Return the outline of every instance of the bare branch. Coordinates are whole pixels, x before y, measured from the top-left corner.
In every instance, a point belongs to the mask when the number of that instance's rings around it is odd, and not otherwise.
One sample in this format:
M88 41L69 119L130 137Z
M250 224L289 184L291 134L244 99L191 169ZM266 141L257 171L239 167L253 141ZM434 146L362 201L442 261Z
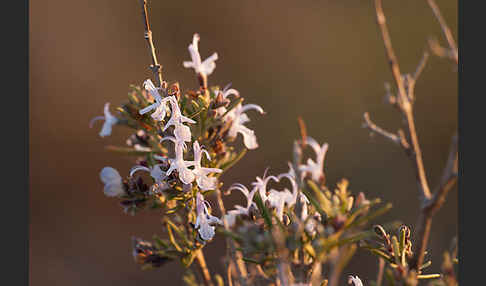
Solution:
M392 74L399 92L399 96L400 100L404 100L406 96L405 88L403 83L401 74L397 58L396 59L395 53L393 49L391 40L386 23L386 19L382 7L382 0L375 0L375 5L377 21L381 32L385 48L386 55L391 68Z
M212 282L210 273L207 267L202 249L200 249L196 251L196 258L199 264L205 283L206 286L214 286L213 282Z
M424 254L426 250L429 235L433 216L442 206L448 193L457 181L458 167L458 137L457 133L453 138L447 163L440 181L433 197L425 202L422 208L418 221L415 232L416 241L417 243L415 247L415 256L411 263L412 267L417 269L422 265L424 258Z
M142 14L144 25L144 37L146 40L149 48L149 52L151 56L152 61L152 65L150 67L151 71L153 72L157 87L162 87L163 80L162 77L162 66L158 62L156 55L156 52L152 37L152 32L150 28L150 25L147 10L147 0L139 0L142 7Z
M368 112L365 112L363 118L364 116L365 123L364 121L363 127L367 128L372 132L379 134L389 140L399 145L401 145L401 140L399 136L390 132L387 131L378 126L374 123L371 120Z
M440 57L445 57L453 59L455 57L454 56L450 49L445 48L441 46L436 38L429 38L428 43L430 48L433 53Z
M423 55L413 75L408 74L404 76L404 84L406 88L408 98L412 104L415 100L415 86L418 78L425 67L426 64L429 57L429 53L426 51L424 51Z
M386 23L386 19L382 7L382 0L375 0L376 15L378 24L380 28L385 48L385 50L398 91L398 104L402 112L405 117L409 140L408 140L411 144L412 152L407 152L411 157L416 173L419 192L424 199L429 199L431 195L427 181L421 152L419 144L413 116L412 104L411 104L409 96L407 95L397 59L394 52Z
M413 78L414 82L416 81L422 72L426 65L427 61L429 57L429 53L426 51L424 51L423 55L417 67L415 73L414 71Z
M452 54L452 57L455 61L457 65L458 63L458 52L456 44L451 31L442 15L438 6L435 1L436 0L427 0L427 2L432 10L441 27L442 30L447 41Z
M458 138L457 134L453 136L448 159L443 174L432 199L428 202L425 208L427 212L433 214L441 207L444 202L446 196L457 180L458 170Z

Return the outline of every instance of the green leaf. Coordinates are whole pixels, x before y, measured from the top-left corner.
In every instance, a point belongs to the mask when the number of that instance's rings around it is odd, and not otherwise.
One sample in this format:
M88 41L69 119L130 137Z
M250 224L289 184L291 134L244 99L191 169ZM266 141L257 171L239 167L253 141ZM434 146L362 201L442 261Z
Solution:
M302 191L306 197L307 197L310 202L316 209L318 211L322 218L322 221L324 221L327 219L327 215L321 207L321 206L314 196L310 193L310 191L305 188L303 188Z
M255 200L259 210L265 222L269 228L271 230L273 226L271 216L269 211L264 204L258 192L257 192L254 197Z
M256 260L249 258L247 258L243 257L242 260L249 263L260 264L260 262Z
M379 209L365 216L364 216L357 220L348 227L352 227L357 225L360 225L366 222L370 221L379 216L382 215L388 211L392 208L392 204L391 203L387 203L386 205Z

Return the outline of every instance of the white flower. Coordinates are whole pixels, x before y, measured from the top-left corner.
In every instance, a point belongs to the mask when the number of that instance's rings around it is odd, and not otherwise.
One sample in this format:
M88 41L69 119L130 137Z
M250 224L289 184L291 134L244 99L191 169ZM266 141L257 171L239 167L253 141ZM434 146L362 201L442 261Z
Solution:
M250 207L256 203L252 202L254 194L257 190L257 188L253 188L251 192L244 185L239 183L234 183L228 190L228 191L235 190L235 189L241 191L246 198L247 199L247 203L246 207L243 207L239 205L235 205L235 209L228 211L226 215L225 214L225 219L226 219L229 227L232 227L236 221L236 217L242 215L248 215Z
M101 181L105 184L104 189L104 193L106 196L113 197L123 195L125 192L123 185L122 179L118 171L115 169L111 167L105 167L101 170L100 175L100 177Z
M321 147L317 142L317 141L307 135L306 139L307 143L312 147L316 154L316 162L309 158L307 161L307 164L299 166L301 171L306 173L311 174L311 176L314 181L318 181L324 177L323 169L325 156L328 149L328 144L324 143Z
M220 219L209 214L207 207L207 201L205 201L203 196L198 192L196 196L196 212L197 216L195 225L195 229L198 230L200 237L205 241L209 241L214 237L215 233L215 229L214 224L222 224Z
M245 146L249 149L256 149L258 146L257 140L254 131L244 126L244 123L251 121L245 113L247 111L253 109L257 110L260 114L264 114L264 110L258 105L252 104L242 105L240 102L236 107L226 114L224 121L232 121L231 126L228 132L228 136L232 138L236 137L238 133L242 134Z
M251 193L244 185L239 183L234 183L228 190L228 191L235 190L235 189L241 191L243 194L247 199L247 205L244 209L248 210L253 202L253 197L255 193L257 190L257 188L252 189ZM236 205L235 207L239 209L242 209L243 207Z
M235 97L239 97L239 93L236 89L228 88L232 85L231 84L230 82L222 91L217 90L216 93L216 95L217 97L220 92L224 101L227 101L227 99L230 95L234 95ZM216 115L217 116L219 117L224 115L225 114L227 110L225 106L221 106L215 109Z
M269 193L268 200L271 206L275 208L277 212L277 216L281 221L283 217L283 212L285 205L289 208L295 205L298 195L300 198L302 202L308 203L307 198L301 192L299 196L299 195L297 183L295 181L295 172L291 164L289 162L289 172L281 174L277 177L279 181L282 178L287 178L290 182L292 186L292 193L286 187L283 191L279 191L272 189ZM306 206L303 207L306 209Z
M163 180L167 177L165 172L161 170L160 166L162 166L162 164L157 164L152 167L147 167L139 165L137 165L131 168L130 172L130 176L133 176L134 173L138 171L144 171L148 172L155 181L157 183L162 183Z
M236 209L235 209L228 211L226 215L225 214L225 218L228 224L228 227L232 227L235 223L236 221L236 217L242 215L248 215L249 210L248 208L244 208L238 205L235 206Z
M208 160L210 160L210 156L206 150L202 149L197 141L193 142L194 163L194 167L193 171L192 171L196 178L196 181L201 190L209 190L217 188L217 178L213 177L208 177L208 173L221 173L223 170L216 168L207 168L201 167L202 152L207 156Z
M168 97L162 98L159 93L157 89L149 78L143 84L145 89L148 91L155 100L155 103L144 108L138 112L142 115L152 110L156 110L155 111L151 116L154 120L158 121L162 121L165 117L167 112L167 101L173 100L173 98L172 97Z
M201 57L199 53L198 47L198 43L200 39L199 35L196 32L193 36L193 41L188 47L189 52L191 57L191 61L184 61L182 65L186 68L193 68L197 74L201 74L207 76L211 74L214 70L216 66L215 62L218 58L217 53L214 53L203 62L201 62Z
M286 202L289 206L288 202L292 200L293 196L291 192L287 189L282 190L284 191L279 191L272 189L269 192L268 199L270 206L275 208L277 213L277 218L282 222L284 209Z
M256 177L256 182L252 183L253 188L250 192L243 184L237 183L233 184L227 191L236 190L240 190L247 199L247 204L245 208L239 205L235 205L235 209L228 211L225 217L228 223L229 227L233 226L235 222L236 216L243 215L249 215L249 210L252 205L257 205L253 202L253 198L256 192L258 191L262 200L264 204L268 199L266 188L266 186L270 180L274 180L278 182L278 178L274 176L265 177L266 171L263 177L264 178Z
M254 186L254 190L258 191L260 196L262 199L262 200L264 204L267 200L267 185L270 180L275 180L273 181L279 182L279 180L278 178L274 176L270 176L266 177L266 170L263 177L264 178L261 178L257 176L256 178L256 182L254 182L253 181L252 186Z
M92 119L90 123L90 128L92 128L94 122L98 120L105 120L105 122L99 134L100 137L103 137L111 135L112 130L112 126L116 124L118 121L118 119L110 113L109 109L110 103L105 103L104 108L104 116L98 116Z
M292 186L292 196L287 198L289 199L285 202L287 203L289 207L293 206L296 202L298 194L298 188L297 184L295 180L295 171L292 166L291 163L288 163L289 169L290 170L286 173L279 174L277 178L280 180L282 178L287 178L290 182ZM301 193L300 192L300 197L304 197L307 198Z
M362 282L358 276L354 276L354 278L351 274L348 278L348 284L352 284L354 286L363 286Z
M194 172L187 167L194 166L194 161L185 161L183 157L183 152L185 148L185 142L176 140L174 137L169 136L162 139L161 141L165 140L169 140L174 142L175 146L175 158L169 159L170 167L165 174L168 176L174 171L178 171L179 179L185 184L189 184L193 182L195 178Z
M193 124L197 122L187 117L182 115L176 99L174 96L171 96L172 100L170 100L171 108L171 117L165 126L164 125L163 132L169 127L173 125L174 127L174 136L177 141L182 141L191 142L191 132L189 127L182 123L191 123Z

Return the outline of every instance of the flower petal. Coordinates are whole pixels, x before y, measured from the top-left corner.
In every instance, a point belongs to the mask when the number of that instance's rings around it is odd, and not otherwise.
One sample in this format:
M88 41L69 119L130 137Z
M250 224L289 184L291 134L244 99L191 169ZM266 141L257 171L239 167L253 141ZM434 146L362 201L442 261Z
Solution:
M116 182L120 182L121 184L122 178L117 170L111 167L109 167L107 166L102 169L100 173L100 177L101 181L105 184Z

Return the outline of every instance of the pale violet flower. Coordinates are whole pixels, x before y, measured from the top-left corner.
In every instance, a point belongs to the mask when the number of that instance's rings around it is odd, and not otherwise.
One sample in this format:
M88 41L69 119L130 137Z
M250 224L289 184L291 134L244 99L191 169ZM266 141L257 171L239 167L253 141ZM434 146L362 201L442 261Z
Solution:
M235 209L228 211L225 217L229 227L231 227L235 224L236 220L236 217L242 215L249 215L249 210L252 205L256 205L253 201L253 199L254 195L257 190L257 188L253 188L250 192L244 185L239 183L235 183L227 190L229 191L233 190L237 190L241 191L246 198L247 199L247 203L246 207L243 207L239 205L235 205Z
M191 61L184 61L182 65L186 68L193 68L197 74L201 74L207 76L211 74L214 70L216 66L215 62L218 58L217 52L212 54L212 55L202 62L201 61L201 57L199 53L198 47L198 43L200 39L199 35L196 32L193 36L193 41L188 47L189 52L191 57Z
M158 184L162 183L163 180L167 177L166 174L160 167L163 164L157 164L152 167L146 167L141 165L137 165L131 168L130 172L130 176L133 176L134 173L138 171L144 171L150 173L151 176L155 181Z
M296 203L297 197L302 201L308 204L310 203L310 202L306 196L301 192L299 194L298 189L298 188L296 180L296 173L291 163L289 161L288 165L290 170L286 173L280 174L278 177L279 181L282 178L287 178L290 182L292 186L292 200L288 202L290 207Z
M247 204L245 208L239 205L235 205L235 209L228 211L225 217L227 221L229 227L233 226L235 222L236 217L240 215L249 215L249 210L252 205L255 206L257 205L253 202L253 198L256 192L258 192L264 204L268 200L267 191L267 185L270 180L273 180L278 182L278 178L274 176L265 177L266 171L263 177L264 178L256 177L256 182L252 183L253 188L250 192L244 184L237 183L233 184L227 191L237 190L241 191L247 200Z
M217 178L213 177L208 177L208 173L221 173L223 169L215 168L207 168L200 166L203 152L210 161L210 156L206 150L202 149L197 141L193 142L194 163L194 167L193 171L192 171L196 178L197 185L199 186L201 190L211 190L217 188Z
M189 127L183 124L185 123L189 123L193 124L197 122L185 116L183 116L179 107L177 101L174 96L170 96L173 98L170 102L171 106L171 117L162 130L165 131L169 127L173 125L174 127L174 136L177 141L181 141L190 142L191 140L191 132Z
M270 180L275 180L273 181L279 182L279 180L278 178L274 176L270 176L266 177L266 170L262 178L261 178L257 176L256 178L256 182L253 182L252 185L258 192L261 198L264 203L266 202L268 197L267 194L267 184L268 184Z
M281 174L277 178L279 180L283 178L287 178L290 182L292 186L292 193L286 187L283 191L279 191L272 189L269 193L268 200L271 206L275 208L277 212L277 216L281 221L283 217L283 212L285 205L289 208L296 204L297 198L298 196L303 203L309 203L307 199L303 193L299 193L297 184L295 180L295 172L291 164L289 162L289 172ZM303 207L306 209L306 206Z
M232 227L235 223L236 221L236 217L242 215L248 215L249 211L249 209L241 207L242 206L236 205L235 207L236 209L231 210L227 212L224 217L225 217L226 221L227 221L228 227Z
M317 142L317 141L307 135L306 140L308 145L309 144L316 153L316 161L309 158L306 164L299 166L301 171L311 175L312 179L316 181L322 180L320 179L324 177L323 166L324 168L324 161L326 153L328 149L328 144L324 143L321 147Z
M203 241L207 241L211 240L215 234L215 227L214 225L218 224L222 224L221 220L214 216L210 215L207 206L207 201L205 201L203 196L198 192L196 196L196 212L197 216L195 226L195 228L198 232Z
M284 200L285 204L289 207L291 207L296 204L298 198L302 205L302 209L301 211L300 218L303 222L307 219L308 215L308 206L310 202L306 196L301 192L298 191L298 187L295 179L296 173L291 164L288 162L289 172L278 175L278 179L287 178L291 183L293 189L292 193L286 189L283 192L271 191L270 196L273 196L271 200L276 200L277 215L281 215L282 211L278 208L283 208L283 202L277 200L279 199ZM312 218L307 221L305 228L309 233L315 233L315 229L317 225L316 219ZM316 213L315 217L320 217L320 215ZM282 217L278 217L281 219ZM277 197L277 199L274 198Z
M227 101L229 96L232 95L236 97L239 97L239 93L236 89L230 88L231 84L228 84L222 91L218 90L216 91L216 95L217 97L220 93L221 94L223 101ZM224 115L225 114L227 110L225 106L221 106L215 109L216 116L220 117Z
M351 274L348 278L348 284L352 284L354 286L363 286L363 284L359 277L358 276L354 276L354 278Z
M277 217L280 221L282 221L285 204L289 205L288 202L292 201L293 196L288 189L284 189L283 191L278 191L274 189L269 190L268 201L270 204L270 206L276 209Z
M192 170L187 167L194 166L194 161L185 161L183 157L183 152L185 148L185 142L176 140L174 137L169 136L162 139L161 141L168 140L174 142L175 146L175 158L169 159L170 166L166 173L167 177L174 171L178 171L179 179L185 184L189 184L193 182L195 178L195 176Z
M109 197L114 197L119 196L124 194L125 192L122 180L122 178L117 170L111 167L105 167L101 170L100 174L100 178L101 180L104 184L104 194Z
M286 204L288 208L295 204L298 194L298 188L294 178L295 178L295 173L291 165L289 164L290 171L287 173L280 174L277 178L279 180L282 178L287 178L291 183L293 191L291 193L286 187L283 191L279 191L272 189L269 192L268 199L270 206L275 208L277 213L277 217L281 220L283 219L283 212Z
M171 97L166 97L162 98L157 89L149 78L143 84L145 88L155 100L154 103L140 110L139 113L142 115L152 110L156 110L154 111L151 116L154 120L158 121L162 121L165 117L167 112L167 102L174 99Z
M260 114L264 114L264 110L258 105L254 104L249 104L243 105L240 103L225 115L224 121L232 121L231 126L228 132L228 136L232 138L236 138L237 134L241 133L243 137L244 145L249 149L256 149L258 146L257 140L254 131L243 125L251 120L248 117L245 112L252 109L257 110Z
M154 179L155 183L151 188L151 190L155 192L159 192L165 190L169 188L169 186L165 179L167 177L165 172L161 169L162 164L157 164L152 167L147 167L139 165L137 165L131 168L130 172L130 176L133 176L134 173L138 171L144 171L150 173L150 176ZM159 159L157 155L153 155L155 159ZM160 159L166 159L161 157L160 157Z
M112 126L116 124L118 121L118 119L110 113L109 109L110 103L105 103L104 108L104 116L98 116L92 119L90 123L90 128L92 128L94 122L100 120L105 120L105 121L99 134L100 137L103 137L111 135L112 130Z

